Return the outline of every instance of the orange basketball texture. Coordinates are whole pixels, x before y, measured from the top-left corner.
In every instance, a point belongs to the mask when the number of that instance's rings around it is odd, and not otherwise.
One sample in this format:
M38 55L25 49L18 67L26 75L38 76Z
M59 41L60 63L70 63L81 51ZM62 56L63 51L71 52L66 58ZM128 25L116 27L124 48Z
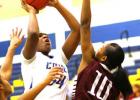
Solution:
M48 4L49 0L24 0L26 3L34 7L35 9L40 10L42 9Z

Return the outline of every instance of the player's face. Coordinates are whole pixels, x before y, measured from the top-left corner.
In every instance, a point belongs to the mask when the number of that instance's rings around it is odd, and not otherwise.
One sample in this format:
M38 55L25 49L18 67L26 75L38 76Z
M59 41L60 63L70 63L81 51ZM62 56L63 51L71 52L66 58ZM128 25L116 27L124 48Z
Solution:
M50 52L51 48L51 43L47 34L41 34L39 37L38 48L36 49L40 52L47 54Z
M97 51L96 56L96 57L99 61L104 60L105 56L104 53L106 49L106 48L108 45L109 44L105 45L104 45ZM106 60L106 59L105 58L105 60Z
M1 77L0 80L1 91L7 96L9 96L12 92L11 86L8 81Z

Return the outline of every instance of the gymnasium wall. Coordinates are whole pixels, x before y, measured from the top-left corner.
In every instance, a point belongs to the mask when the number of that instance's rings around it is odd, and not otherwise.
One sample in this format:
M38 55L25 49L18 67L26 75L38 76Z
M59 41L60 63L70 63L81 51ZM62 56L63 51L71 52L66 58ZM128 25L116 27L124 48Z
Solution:
M140 64L140 56L139 58L140 50L140 15L139 11L140 7L139 4L140 0L91 0L92 2L92 7L91 5L92 12L91 31L92 33L91 38L96 51L101 45L111 42L119 43L122 47L126 53L126 57L124 62L122 65L128 72L131 75L136 75L137 73L137 68L139 68ZM50 35L49 36L52 42L52 49L55 50L62 46L66 38L70 31L70 30L67 24L63 18L55 8L49 7L47 7L37 15L41 32L45 32ZM4 18L0 19L0 64L2 64L9 45L9 36L13 27L19 27L23 29L22 35L23 34L25 34L25 40L27 35L26 36L28 21L28 17L26 12L22 11L22 12L26 14L21 14L20 16ZM11 100L15 100L16 96L14 95L20 95L23 91L23 82L19 79L21 78L20 73L20 53L24 44L24 40L22 44L19 48L18 48L14 57L14 62L13 60L14 68L14 72L12 77L11 84L13 84L13 88L14 92L12 95ZM82 0L60 0L60 1L70 12L74 14L78 21L80 21L80 17ZM75 57L80 54L81 54L80 46L80 44L75 52ZM128 34L129 38L126 38ZM73 76L74 75L69 76L72 78ZM71 62L74 63L76 62Z

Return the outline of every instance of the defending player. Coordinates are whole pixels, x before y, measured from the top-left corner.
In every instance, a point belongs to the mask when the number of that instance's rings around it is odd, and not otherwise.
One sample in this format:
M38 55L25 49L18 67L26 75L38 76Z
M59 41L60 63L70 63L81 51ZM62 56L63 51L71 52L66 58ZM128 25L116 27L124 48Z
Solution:
M23 36L19 35L21 34L21 30L18 30L16 27L16 29L12 31L10 45L8 48L6 56L4 62L1 66L0 71L0 100L7 100L7 98L12 92L11 85L9 83L10 77L11 79L12 69L12 63L14 54L16 49L21 43L23 39Z
M128 80L128 78L126 74L121 67L121 63L123 62L124 58L124 53L122 49L118 44L114 43L112 43L102 46L96 54L95 52L90 39L90 31L91 15L90 4L90 0L83 0L82 10L81 17L81 26L80 30L81 40L82 58L78 71L78 78L76 88L76 92L74 100L117 100L119 96L119 95L121 91L125 99L126 100L127 96L131 93L132 93L132 89L130 84Z

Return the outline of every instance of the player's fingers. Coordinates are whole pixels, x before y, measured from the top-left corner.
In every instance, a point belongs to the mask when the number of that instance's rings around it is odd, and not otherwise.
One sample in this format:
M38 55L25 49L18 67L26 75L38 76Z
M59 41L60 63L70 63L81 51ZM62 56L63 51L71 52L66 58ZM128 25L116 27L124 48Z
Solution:
M12 36L16 35L15 34L15 29L12 29Z
M58 76L56 75L60 76L63 76L63 73L61 72L52 72L48 74L52 76Z
M53 77L54 81L56 79L61 79L61 77L59 76L55 76Z
M58 71L62 71L62 68L58 67L55 67L50 70L53 72Z
M20 37L21 41L24 39L24 35L23 35Z
M21 0L21 5L25 6L24 5L26 4L25 0Z
M17 36L18 32L18 28L16 26L14 33L15 36Z
M17 34L17 35L19 38L22 31L22 28L21 28L17 31L19 31Z
M13 33L10 34L10 39L12 39L12 35Z
M14 34L14 29L12 29L12 33L10 34L10 38L13 38Z

